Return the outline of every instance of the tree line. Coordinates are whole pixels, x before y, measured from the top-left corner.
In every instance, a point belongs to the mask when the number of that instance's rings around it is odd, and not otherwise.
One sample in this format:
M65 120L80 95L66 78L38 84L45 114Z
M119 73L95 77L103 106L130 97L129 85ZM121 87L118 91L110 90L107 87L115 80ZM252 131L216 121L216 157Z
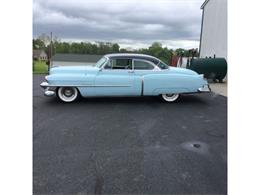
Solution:
M164 48L160 42L154 42L151 46L147 48L135 49L130 49L120 48L119 44L115 43L107 42L97 42L93 43L87 42L70 42L72 43L61 41L56 37L53 38L52 43L48 35L44 34L33 40L33 49L41 49L45 50L50 57L50 51L52 51L52 56L56 53L62 53L85 54L91 54L102 55L110 53L138 53L151 55L156 57L160 59L166 63L170 63L169 62L173 54L180 56L189 57L192 55L191 50L187 50L180 48L175 50L165 47ZM193 52L195 51L197 50L193 50ZM52 44L52 49L51 47Z

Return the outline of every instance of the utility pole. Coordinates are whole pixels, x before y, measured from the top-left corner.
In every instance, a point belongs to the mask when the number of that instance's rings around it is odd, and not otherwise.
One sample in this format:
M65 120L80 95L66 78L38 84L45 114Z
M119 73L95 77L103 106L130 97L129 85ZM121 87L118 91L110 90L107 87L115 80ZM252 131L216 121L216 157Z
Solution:
M50 70L51 63L52 55L52 33L51 31L51 36L50 49L50 55L49 60L48 73Z

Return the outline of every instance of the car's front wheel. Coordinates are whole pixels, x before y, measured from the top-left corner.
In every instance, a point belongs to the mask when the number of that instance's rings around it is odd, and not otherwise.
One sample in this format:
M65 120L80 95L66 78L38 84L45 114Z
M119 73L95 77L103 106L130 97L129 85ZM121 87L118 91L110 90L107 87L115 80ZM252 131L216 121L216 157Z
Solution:
M172 102L176 101L179 97L179 94L162 94L161 97L164 101L168 102Z
M79 92L78 92L77 88L73 87L59 87L57 91L57 95L60 100L67 103L75 101L79 96Z

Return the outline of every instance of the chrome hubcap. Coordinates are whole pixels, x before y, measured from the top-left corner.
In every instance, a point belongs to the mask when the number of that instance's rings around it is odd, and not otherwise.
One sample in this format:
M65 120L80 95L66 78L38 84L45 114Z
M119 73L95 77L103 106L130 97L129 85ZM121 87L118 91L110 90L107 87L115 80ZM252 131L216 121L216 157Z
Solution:
M166 94L166 96L170 98L174 96L176 94Z
M75 100L77 98L78 94L77 89L73 87L61 87L63 88L59 88L58 93L58 95L62 101L67 102L71 102Z
M65 88L63 92L63 94L67 97L71 97L73 95L73 91L69 88Z
M162 97L165 101L169 102L173 102L178 99L179 95L180 94L163 94Z

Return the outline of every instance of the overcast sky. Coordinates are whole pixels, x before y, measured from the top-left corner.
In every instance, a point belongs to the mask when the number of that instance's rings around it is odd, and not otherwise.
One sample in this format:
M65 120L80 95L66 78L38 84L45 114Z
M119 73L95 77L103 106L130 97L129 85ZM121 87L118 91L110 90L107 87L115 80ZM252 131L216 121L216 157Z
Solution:
M43 33L49 34L52 31L54 35L65 41L86 41L90 42L99 41L106 41L119 43L120 47L124 48L128 47L135 48L147 47L157 40L169 48L198 48L200 35L201 23L201 18L202 12L199 8L205 0L33 0L33 36L36 37Z

